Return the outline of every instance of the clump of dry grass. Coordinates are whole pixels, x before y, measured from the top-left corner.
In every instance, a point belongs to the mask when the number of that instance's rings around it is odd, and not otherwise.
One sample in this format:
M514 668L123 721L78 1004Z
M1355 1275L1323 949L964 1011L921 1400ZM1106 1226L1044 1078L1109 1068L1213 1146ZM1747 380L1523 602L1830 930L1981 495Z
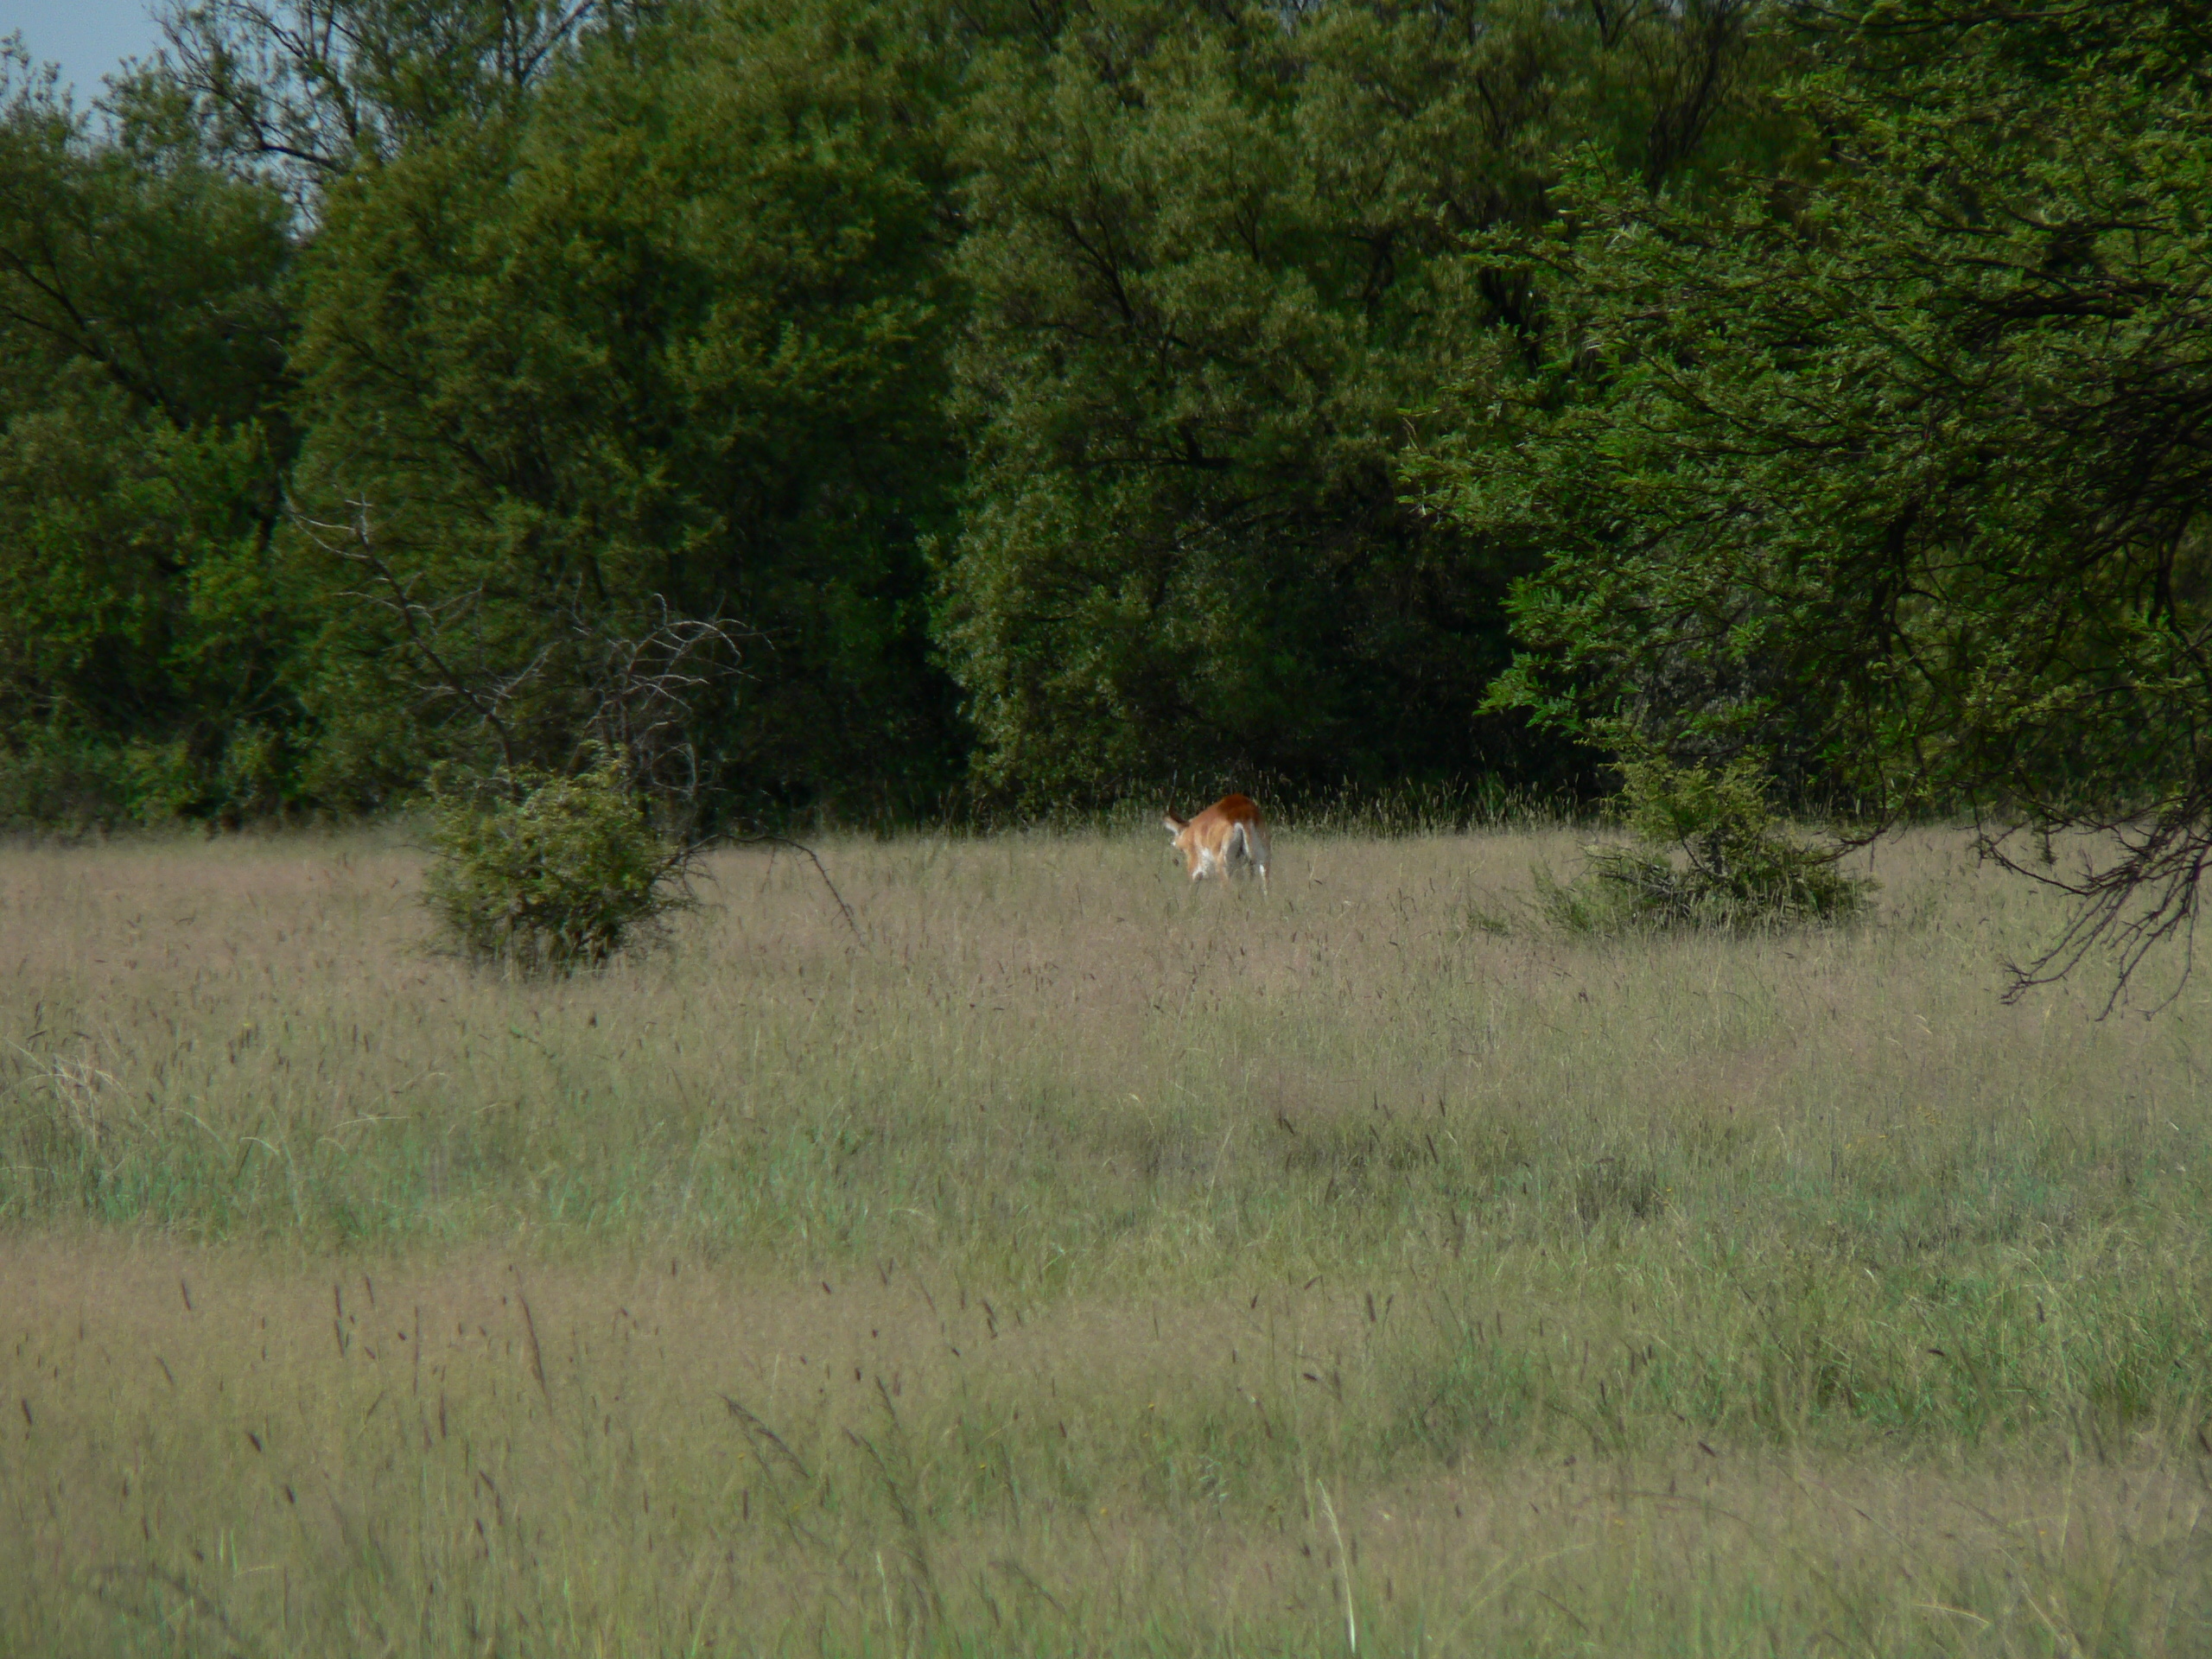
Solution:
M2038 894L1984 879L1943 836L1885 850L1880 923L1818 935L1576 942L1496 926L1560 836L1282 839L1275 894L1189 891L1151 840L1068 836L840 843L829 854L862 939L788 861L733 855L673 956L554 985L513 985L429 954L411 855L365 839L22 851L0 856L0 1299L22 1314L0 1380L22 1421L0 1455L8 1649L1341 1649L1348 1605L1363 1648L1611 1651L2187 1651L2212 1632L2196 1513L2211 1339L2200 992L2154 1020L2095 1020L2096 986L1999 1003L2003 958L2049 925Z

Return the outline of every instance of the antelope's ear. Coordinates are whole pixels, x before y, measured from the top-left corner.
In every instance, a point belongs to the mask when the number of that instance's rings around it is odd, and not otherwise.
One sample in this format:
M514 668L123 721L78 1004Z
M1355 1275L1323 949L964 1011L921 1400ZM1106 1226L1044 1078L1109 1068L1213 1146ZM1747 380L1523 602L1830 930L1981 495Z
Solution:
M1171 815L1164 815L1162 822L1164 829L1172 836L1179 835L1186 826L1183 821L1179 821Z

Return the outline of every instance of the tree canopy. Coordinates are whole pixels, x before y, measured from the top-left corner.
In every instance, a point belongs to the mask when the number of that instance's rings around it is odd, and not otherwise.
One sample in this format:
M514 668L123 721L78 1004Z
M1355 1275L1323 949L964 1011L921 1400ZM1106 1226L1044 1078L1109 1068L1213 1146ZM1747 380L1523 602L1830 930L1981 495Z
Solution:
M1734 113L1752 41L1744 8L1570 8L1470 3L1428 7L1325 5L1297 14L1104 5L1067 28L1046 51L1001 51L962 126L969 223L959 260L975 308L958 353L958 397L972 436L969 510L947 569L944 643L969 700L981 779L1031 802L1116 793L1178 773L1363 783L1493 770L1542 778L1560 760L1480 707L1487 681L1504 665L1500 604L1525 552L1408 502L1398 464L1424 430L1414 411L1504 331L1529 329L1541 297L1528 283L1460 257L1470 233L1543 219L1556 158L1570 142L1601 143L1615 164L1660 181L1690 163L1700 137Z
M1278 797L1440 782L1586 787L1608 755L1755 763L1781 801L1982 815L2002 856L2096 829L2116 855L2048 868L2093 902L2049 968L2115 926L2140 944L2188 925L2212 824L2207 553L2207 5L1894 0L1845 13L1803 0L1327 0L1288 7L1169 0L206 0L168 13L168 51L81 106L15 50L0 96L0 808L8 821L358 811L405 797L448 762L576 771L614 741L712 818L824 812L877 823L1259 785Z
M286 572L273 547L293 439L284 281L294 251L280 197L226 170L150 95L122 99L113 130L101 136L63 91L12 47L0 53L0 741L15 763L0 772L0 817L48 818L111 806L147 817L274 807L304 717L290 664L297 639Z
M2181 6L1959 10L1932 5L1879 7L1780 95L1821 144L1816 166L1694 199L1652 193L1586 156L1559 191L1559 216L1510 249L1544 272L1560 308L1546 362L1433 447L1426 470L1433 505L1465 530L1543 550L1511 603L1521 653L1493 699L1608 745L1637 739L1688 754L1764 753L1803 790L1849 797L1879 815L1966 808L1986 820L1991 849L2018 863L2072 830L2106 831L2049 874L2089 901L2076 928L2024 976L2061 969L2115 929L2128 956L2191 921L2208 834L2212 447L2212 264L2207 261L2207 13Z

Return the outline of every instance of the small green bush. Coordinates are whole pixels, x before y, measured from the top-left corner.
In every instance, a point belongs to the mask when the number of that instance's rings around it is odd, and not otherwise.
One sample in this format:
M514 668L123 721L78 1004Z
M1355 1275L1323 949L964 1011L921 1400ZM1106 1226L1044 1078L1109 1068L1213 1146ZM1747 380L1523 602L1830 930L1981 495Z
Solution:
M683 880L686 853L656 830L632 792L619 762L611 754L578 776L505 771L462 788L443 787L433 798L430 839L435 857L426 884L425 901L461 955L527 974L563 974L602 963L619 951L659 938L667 915L695 906Z
M1622 763L1624 783L1618 804L1638 843L1587 848L1584 874L1565 885L1538 871L1537 903L1547 919L1571 932L1591 933L1644 929L1730 929L1834 922L1861 913L1877 885L1869 878L1847 874L1839 867L1847 848L1795 834L1771 810L1765 778L1754 760L1741 758L1716 771L1706 766L1677 766L1658 753L1644 751Z

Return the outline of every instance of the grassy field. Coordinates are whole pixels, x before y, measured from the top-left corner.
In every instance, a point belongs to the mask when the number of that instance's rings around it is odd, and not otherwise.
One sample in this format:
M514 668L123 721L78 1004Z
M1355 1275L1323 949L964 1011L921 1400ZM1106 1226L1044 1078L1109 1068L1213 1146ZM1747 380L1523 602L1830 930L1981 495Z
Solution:
M2101 1021L2098 982L2000 1004L2001 963L2048 931L2056 912L1936 834L1882 848L1878 919L1847 931L1767 938L1565 942L1524 919L1531 862L1573 863L1571 836L1278 837L1274 893L1189 889L1156 835L829 843L857 936L803 862L732 854L670 954L560 985L507 983L429 954L414 855L368 837L10 850L0 868L0 1652L74 1654L2202 1654L2212 1650L2212 1141L2206 991Z

